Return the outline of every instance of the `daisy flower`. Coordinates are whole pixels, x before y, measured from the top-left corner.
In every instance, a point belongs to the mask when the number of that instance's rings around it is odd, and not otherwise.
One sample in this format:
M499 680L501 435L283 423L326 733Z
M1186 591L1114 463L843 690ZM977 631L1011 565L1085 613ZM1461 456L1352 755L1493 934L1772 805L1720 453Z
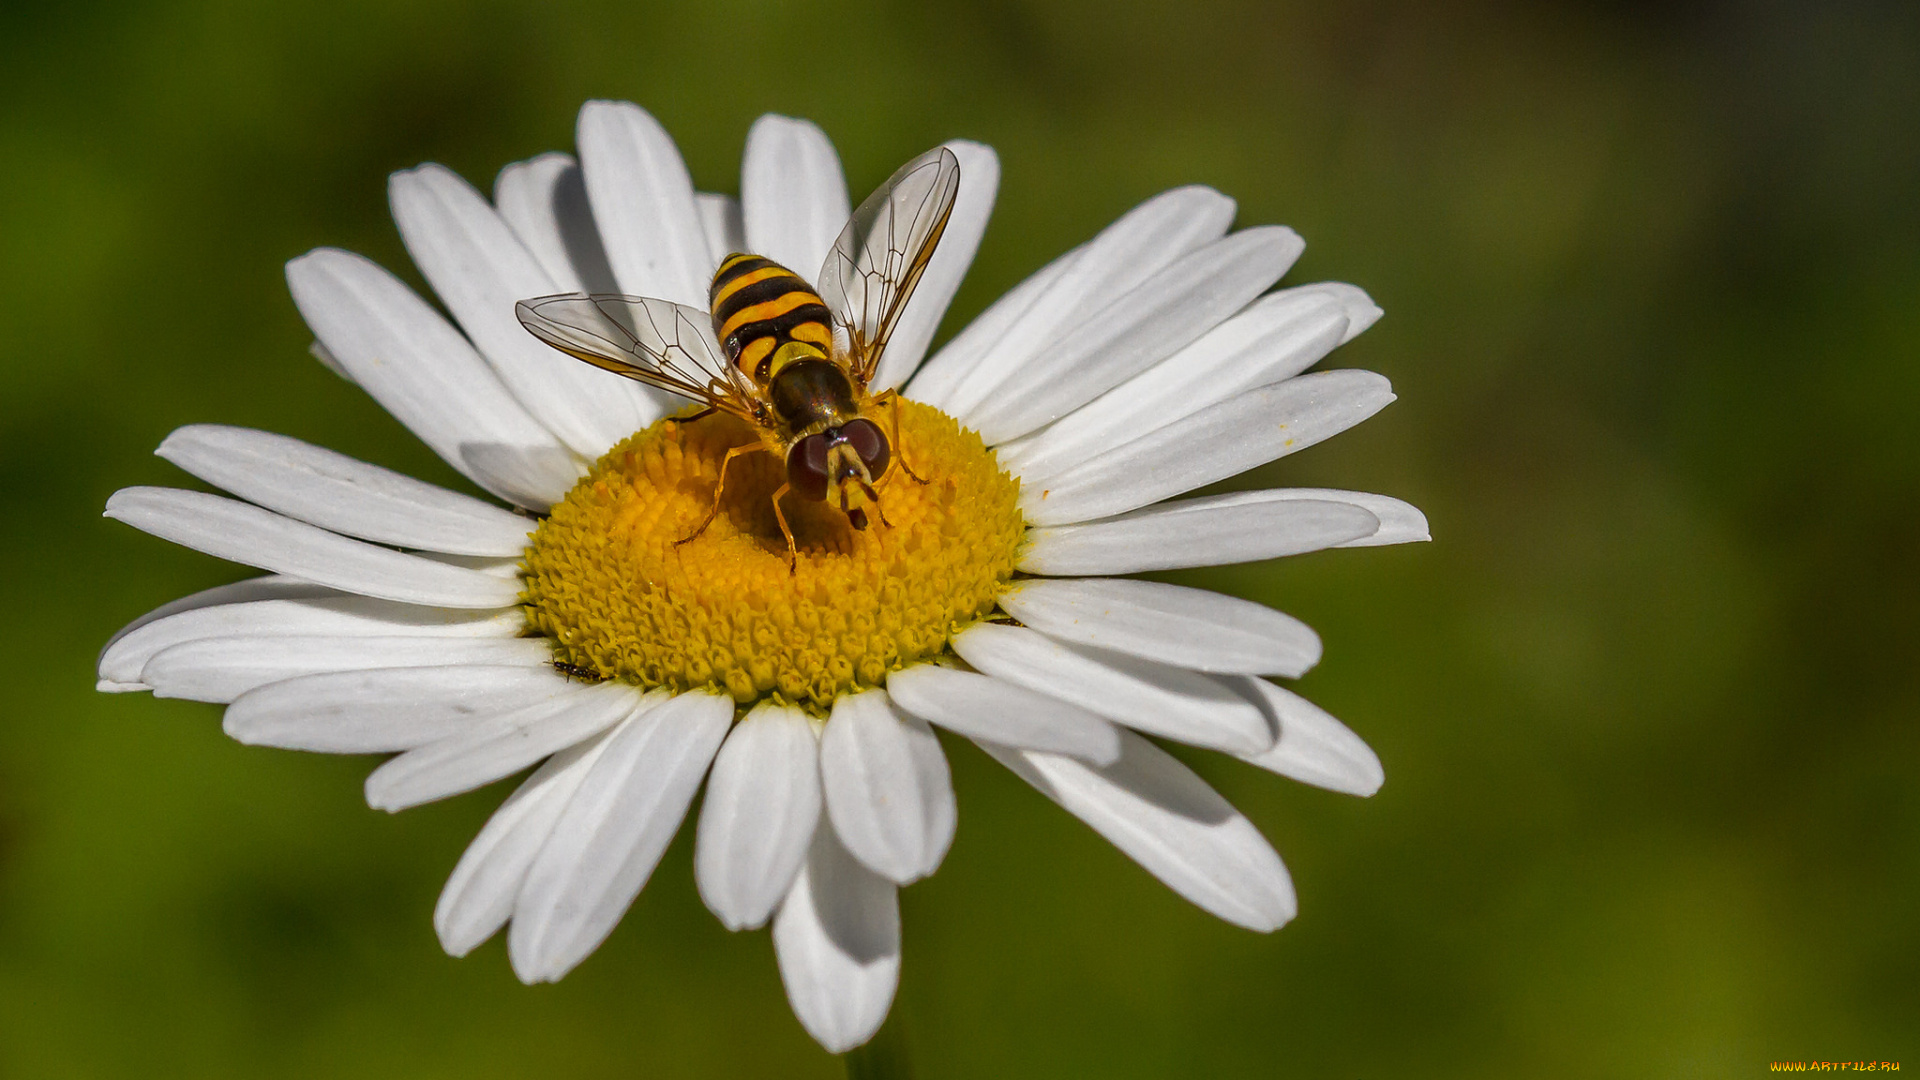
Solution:
M323 363L367 392L494 501L437 487L280 434L210 424L179 428L157 453L228 496L170 488L125 488L105 514L167 540L270 573L187 597L137 620L105 647L99 688L226 704L224 729L240 742L322 752L392 754L365 783L370 805L398 811L530 770L453 869L433 917L445 950L462 956L505 927L512 968L526 982L558 980L603 942L644 885L705 781L693 857L700 896L729 929L766 925L795 1015L826 1049L842 1052L869 1039L889 1011L902 958L897 889L935 871L954 836L957 803L935 725L971 740L1194 903L1233 924L1270 932L1296 913L1289 873L1254 825L1148 736L1216 749L1291 778L1364 796L1382 783L1379 760L1346 726L1264 676L1298 677L1320 659L1320 640L1300 621L1246 600L1122 575L1428 539L1423 515L1394 498L1338 490L1280 489L1179 498L1357 425L1393 399L1385 378L1359 370L1307 370L1381 314L1359 288L1322 282L1269 292L1303 249L1291 229L1231 229L1235 202L1204 186L1159 194L1029 277L929 358L928 345L983 236L999 180L992 149L956 140L960 187L946 231L884 354L872 389L902 388L898 449L925 481L883 483L884 524L860 532L826 503L788 503L799 556L793 568L766 499L781 473L764 455L735 463L710 528L679 544L715 500L722 455L748 437L731 418L665 423L685 402L571 359L537 341L515 320L516 301L570 290L625 293L705 307L709 280L728 252L755 252L804 272L821 266L851 206L834 147L811 123L768 115L751 128L738 200L697 192L668 133L636 105L592 101L579 114L577 158L551 153L503 169L491 201L449 170L430 164L391 177L391 208L408 250L453 321L374 262L323 248L291 261L287 279Z

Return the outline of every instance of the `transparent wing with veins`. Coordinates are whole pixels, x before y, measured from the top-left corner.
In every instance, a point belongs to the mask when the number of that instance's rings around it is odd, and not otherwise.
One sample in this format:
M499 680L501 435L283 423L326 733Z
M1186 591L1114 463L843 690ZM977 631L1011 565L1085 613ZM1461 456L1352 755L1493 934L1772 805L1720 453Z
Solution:
M548 345L588 363L754 422L763 410L743 376L718 354L709 330L710 314L691 307L659 299L610 294L570 293L518 301L514 310L523 327Z
M941 146L908 162L859 206L847 223L819 273L817 290L850 338L849 370L863 389L870 382L895 324L925 269L950 217L959 186L959 161L951 151Z

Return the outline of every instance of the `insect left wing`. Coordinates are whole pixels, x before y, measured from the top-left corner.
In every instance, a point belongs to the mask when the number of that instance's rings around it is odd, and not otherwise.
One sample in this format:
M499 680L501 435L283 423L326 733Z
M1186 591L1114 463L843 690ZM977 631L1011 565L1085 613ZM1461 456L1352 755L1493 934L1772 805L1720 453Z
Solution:
M952 151L940 146L911 160L862 203L849 220L822 267L817 284L820 294L851 336L851 370L863 387L870 381L893 328L933 254L952 211L959 184L959 163Z
M711 318L705 312L665 300L612 294L569 293L523 300L515 305L516 316L525 328L548 345L588 363L751 420L757 412L751 393L736 370L717 356L702 325Z

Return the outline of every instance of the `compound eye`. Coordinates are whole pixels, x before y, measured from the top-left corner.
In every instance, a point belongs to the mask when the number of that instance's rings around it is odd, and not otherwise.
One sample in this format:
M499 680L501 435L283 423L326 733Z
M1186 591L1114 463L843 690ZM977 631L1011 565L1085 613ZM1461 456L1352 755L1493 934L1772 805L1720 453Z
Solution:
M787 478L792 488L806 498L815 501L825 501L829 480L827 469L828 453L828 439L824 434L816 433L797 441L790 450L787 461Z
M890 460L890 448L884 435L875 423L865 419L853 419L840 429L840 439L851 445L867 469L870 479L877 482L886 470Z

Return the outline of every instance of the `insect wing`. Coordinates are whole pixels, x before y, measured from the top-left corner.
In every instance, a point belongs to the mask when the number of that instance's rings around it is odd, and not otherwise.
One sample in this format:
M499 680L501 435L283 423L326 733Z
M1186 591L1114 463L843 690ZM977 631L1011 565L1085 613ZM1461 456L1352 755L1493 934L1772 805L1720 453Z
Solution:
M893 328L926 267L950 217L959 186L959 163L952 151L940 146L911 160L862 203L849 220L821 269L818 291L850 335L852 373L863 387L870 381Z
M750 393L733 367L720 359L703 326L711 320L707 313L665 300L610 294L570 293L519 301L515 313L525 328L548 345L588 363L750 419L756 413Z

